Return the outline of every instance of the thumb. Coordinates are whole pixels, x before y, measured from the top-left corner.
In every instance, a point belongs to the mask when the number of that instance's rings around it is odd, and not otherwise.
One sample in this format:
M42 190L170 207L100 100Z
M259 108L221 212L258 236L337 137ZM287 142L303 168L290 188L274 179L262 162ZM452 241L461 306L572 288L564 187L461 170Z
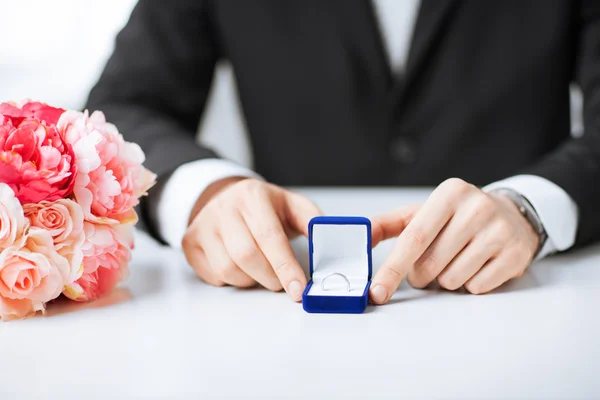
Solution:
M413 218L417 211L421 208L421 204L414 204L394 210L386 214L375 217L371 219L372 225L372 247L376 247L381 242L385 240L399 236Z
M299 194L284 190L283 196L284 202L283 212L284 212L283 220L286 221L286 226L295 233L299 233L305 236L308 236L308 226L309 222L313 217L323 215L323 213L317 205L306 197Z

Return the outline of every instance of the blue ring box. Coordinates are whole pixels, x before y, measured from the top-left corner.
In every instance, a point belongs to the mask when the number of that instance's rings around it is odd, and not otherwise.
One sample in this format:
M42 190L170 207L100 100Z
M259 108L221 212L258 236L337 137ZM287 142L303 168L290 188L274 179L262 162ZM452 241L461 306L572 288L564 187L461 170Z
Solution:
M302 302L304 310L310 313L362 313L367 308L372 271L371 224L370 219L363 217L335 216L320 216L312 219L309 223L309 246L310 280L302 295ZM338 274L343 274L347 280Z

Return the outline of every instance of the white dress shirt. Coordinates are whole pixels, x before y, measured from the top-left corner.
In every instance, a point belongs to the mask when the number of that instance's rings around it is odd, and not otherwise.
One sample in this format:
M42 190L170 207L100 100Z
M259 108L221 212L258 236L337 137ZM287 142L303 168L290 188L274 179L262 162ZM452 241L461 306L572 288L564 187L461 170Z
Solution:
M157 205L156 216L159 233L164 240L173 247L180 248L182 239L186 229L190 212L201 193L211 184L222 179L235 176L261 178L254 172L230 161L219 159L204 159L182 165L174 172L164 186ZM575 240L578 221L578 212L577 205L564 190L555 184L539 176L527 175L520 175L499 181L485 187L485 192L499 187L515 190L528 199L536 211L548 235L548 239L537 257L539 259L553 252L566 250L572 246ZM393 71L400 74L404 70L407 59L420 4L420 0L372 0L390 63Z

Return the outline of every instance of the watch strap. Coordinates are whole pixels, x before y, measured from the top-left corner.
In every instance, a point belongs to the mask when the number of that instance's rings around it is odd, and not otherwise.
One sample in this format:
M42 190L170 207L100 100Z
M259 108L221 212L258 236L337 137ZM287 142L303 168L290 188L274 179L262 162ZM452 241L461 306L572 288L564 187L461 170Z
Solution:
M541 220L535 209L528 199L515 190L507 188L498 188L491 191L490 193L502 194L509 198L516 205L518 209L538 235L539 239L539 243L533 257L535 259L547 241L548 236Z

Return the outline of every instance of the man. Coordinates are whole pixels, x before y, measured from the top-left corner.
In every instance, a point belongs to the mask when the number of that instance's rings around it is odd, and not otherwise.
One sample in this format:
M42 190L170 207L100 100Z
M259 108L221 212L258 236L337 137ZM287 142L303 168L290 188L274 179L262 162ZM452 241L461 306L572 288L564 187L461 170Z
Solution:
M472 293L484 293L523 273L533 259L597 240L600 234L600 4L592 0L478 2L466 0L331 0L327 1L141 0L118 38L115 51L89 100L88 108L104 110L129 140L139 142L147 154L147 166L159 174L159 186L143 204L144 219L151 232L176 247L181 240L187 259L201 278L212 285L252 286L257 283L271 290L284 290L297 302L307 281L287 242L290 236L306 233L307 220L321 212L309 200L278 185L411 185L439 185L424 204L391 211L373 220L373 243L398 236L396 246L372 281L371 301L385 305L404 278L419 289L434 281L450 291L463 286ZM254 152L256 174L222 159L209 149L197 146L194 137L217 63L226 58L234 68L240 98ZM585 135L570 139L569 84L575 81L582 87L585 103Z

